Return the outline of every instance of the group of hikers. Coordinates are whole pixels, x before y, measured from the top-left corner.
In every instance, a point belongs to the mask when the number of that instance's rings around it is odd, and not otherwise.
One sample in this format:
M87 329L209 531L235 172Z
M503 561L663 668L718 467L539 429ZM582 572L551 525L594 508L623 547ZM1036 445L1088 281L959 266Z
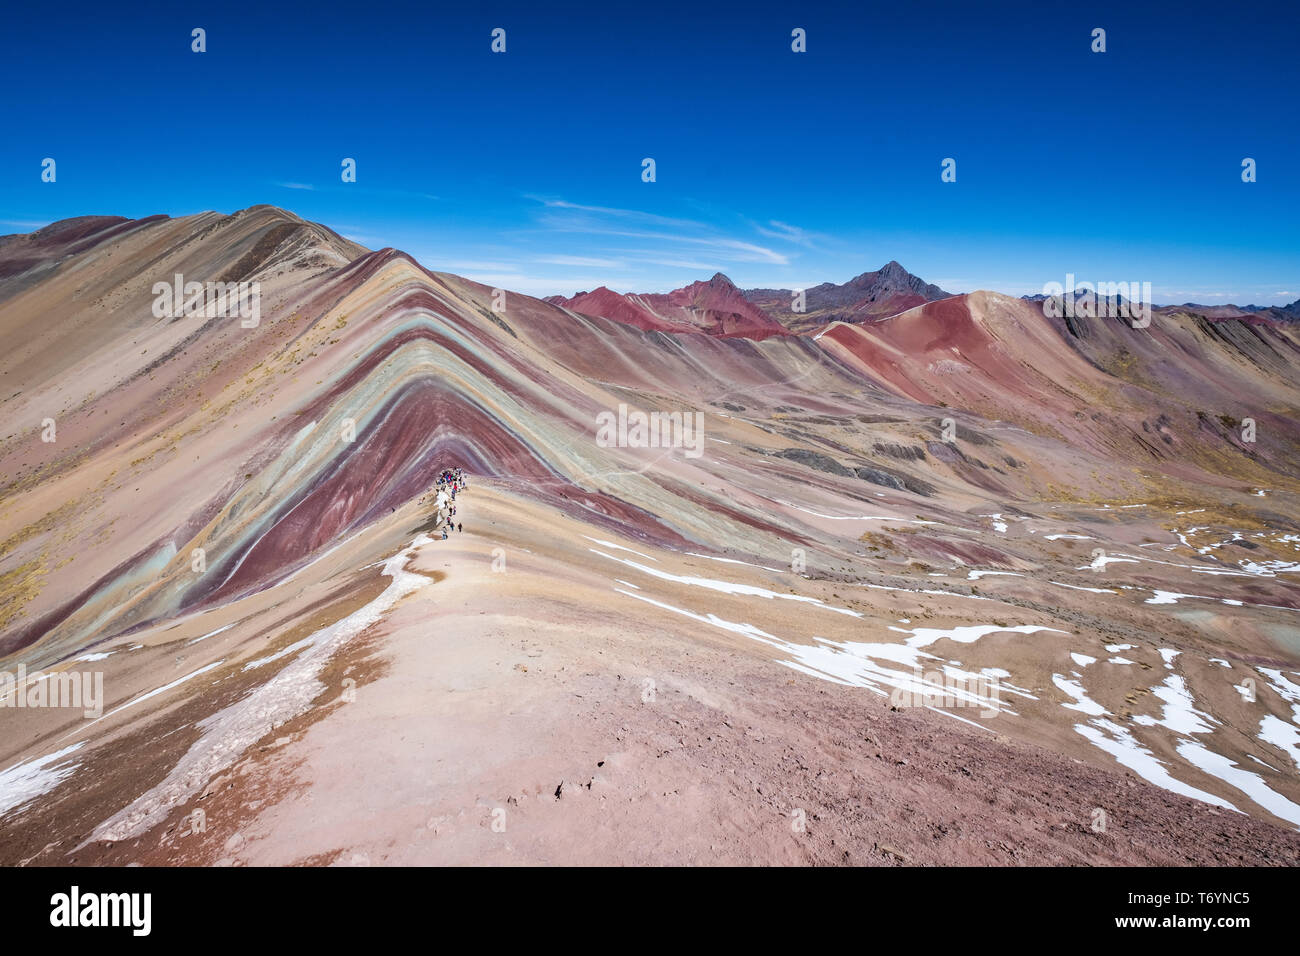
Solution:
M452 520L456 513L455 499L458 492L469 487L462 468L450 468L439 471L434 487L429 494L434 496L435 517L434 530L440 530L442 540L447 540L449 530L455 530L459 533L463 531L463 525ZM422 503L428 496L421 499Z

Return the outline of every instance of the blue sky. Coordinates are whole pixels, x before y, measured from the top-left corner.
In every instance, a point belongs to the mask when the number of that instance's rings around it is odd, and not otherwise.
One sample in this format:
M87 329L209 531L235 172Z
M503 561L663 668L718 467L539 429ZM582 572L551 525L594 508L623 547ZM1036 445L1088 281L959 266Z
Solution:
M740 285L794 287L847 279L893 259L950 291L1036 292L1052 280L1150 281L1157 302L1285 303L1300 298L1300 69L1298 4L989 3L654 3L275 4L29 5L9 9L0 43L6 94L0 148L0 234L80 214L179 215L273 202L374 247L396 245L433 267L531 294L570 293L604 283L622 291L663 291L722 270ZM1107 53L1090 52L1092 28L1107 29ZM190 52L193 27L206 28L208 52ZM507 53L490 52L492 28L506 28ZM357 159L357 183L340 181L342 158ZM1240 181L1244 157L1258 161L1258 182ZM56 158L57 182L39 181L44 157ZM807 30L807 53L790 51L794 27ZM940 163L957 160L957 182L940 182ZM657 182L640 180L644 157L656 159Z

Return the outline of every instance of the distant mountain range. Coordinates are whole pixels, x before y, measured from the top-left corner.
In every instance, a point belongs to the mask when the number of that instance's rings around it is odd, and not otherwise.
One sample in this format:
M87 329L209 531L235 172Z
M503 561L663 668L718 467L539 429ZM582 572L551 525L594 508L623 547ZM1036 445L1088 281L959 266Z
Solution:
M863 273L839 285L827 282L805 290L803 308L799 313L794 310L795 289L751 289L745 291L746 297L772 315L780 318L787 327L798 330L835 321L856 322L868 321L894 315L930 301L949 298L952 294L910 273L896 261L892 260L877 271Z
M727 337L739 336L756 339L807 331L835 321L862 322L888 317L931 301L947 298L953 295L913 275L894 260L876 271L866 272L842 284L826 282L804 290L803 303L796 303L796 290L764 288L741 290L723 273L665 294L621 294L604 287L570 297L552 296L544 301L581 313L613 319L647 330L700 332Z
M1279 321L1293 321L1300 320L1300 298L1294 302L1284 306L1257 306L1253 305L1239 306L1229 304L1219 306L1190 303L1157 307L1160 312L1179 311L1190 312L1213 318L1240 318L1253 315L1270 318Z
M672 332L703 332L718 336L758 339L791 334L786 326L759 308L725 275L717 272L710 280L697 282L665 294L621 294L602 286L590 292L581 292L572 297L552 296L544 301L580 313L612 319L646 330Z
M1231 304L1213 305L1190 303L1154 306L1154 311L1158 314L1188 313L1216 320L1256 317L1275 321L1288 322L1300 320L1300 298L1285 306L1261 306L1253 305L1239 306ZM1026 301L1040 303L1046 300L1048 296L1040 294L1021 296ZM1080 295L1076 292L1075 299ZM1119 297L1122 303L1124 297Z
M704 333L721 337L739 337L760 340L775 336L809 333L835 322L866 325L955 295L911 273L893 259L876 271L865 272L841 284L826 282L804 290L802 303L797 300L797 290L770 288L740 289L723 273L667 293L618 293L604 286L569 297L551 296L544 301L583 314L607 318L649 331ZM1282 322L1300 321L1300 300L1285 306L1253 306L1185 304L1154 307L1157 314L1188 313L1210 319L1256 318ZM1021 296L1024 301L1042 303L1046 295Z

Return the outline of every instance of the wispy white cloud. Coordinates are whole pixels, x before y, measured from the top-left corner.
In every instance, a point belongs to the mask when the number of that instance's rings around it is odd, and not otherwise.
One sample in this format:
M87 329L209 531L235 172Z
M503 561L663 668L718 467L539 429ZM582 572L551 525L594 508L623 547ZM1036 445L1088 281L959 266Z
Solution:
M724 270L718 265L713 263L671 258L645 258L639 261L649 264L658 265L695 272L712 274Z
M575 233L617 239L632 239L664 243L668 247L658 251L662 258L674 245L709 249L712 254L730 262L755 262L778 265L790 264L790 256L767 246L730 236L713 226L694 220L669 217L637 210L581 204L557 198L529 197L549 210L537 218L539 225L550 232Z
M769 264L786 265L791 262L788 256L766 247L741 240L711 236L693 236L633 231L591 226L579 226L553 222L549 224L554 231L567 232L578 232L609 237L659 241L671 244L679 244L709 249L716 255L733 262L760 262Z
M815 234L797 226L792 225L776 220L769 220L766 226L756 223L754 225L755 231L768 238L783 240L810 248L814 246Z
M533 261L542 264L591 267L596 268L609 268L613 269L623 267L624 263L620 260L605 258L563 255L556 255L537 258Z
M441 271L454 272L467 275L471 272L487 272L521 275L518 264L504 261L442 259L432 255L427 255L419 258L420 262L429 268Z
M705 228L704 224L696 221L669 217L634 209L580 204L557 198L527 196L549 208L559 209L636 221L663 226L670 226L686 228Z
M316 186L309 184L290 182L279 182L275 184L282 188L296 190L315 191Z
M542 297L559 294L571 295L605 286L621 293L645 291L639 287L645 280L635 277L625 276L617 277L605 275L595 276L568 276L546 277L516 273L466 272L461 274L474 281L490 286L537 297Z

